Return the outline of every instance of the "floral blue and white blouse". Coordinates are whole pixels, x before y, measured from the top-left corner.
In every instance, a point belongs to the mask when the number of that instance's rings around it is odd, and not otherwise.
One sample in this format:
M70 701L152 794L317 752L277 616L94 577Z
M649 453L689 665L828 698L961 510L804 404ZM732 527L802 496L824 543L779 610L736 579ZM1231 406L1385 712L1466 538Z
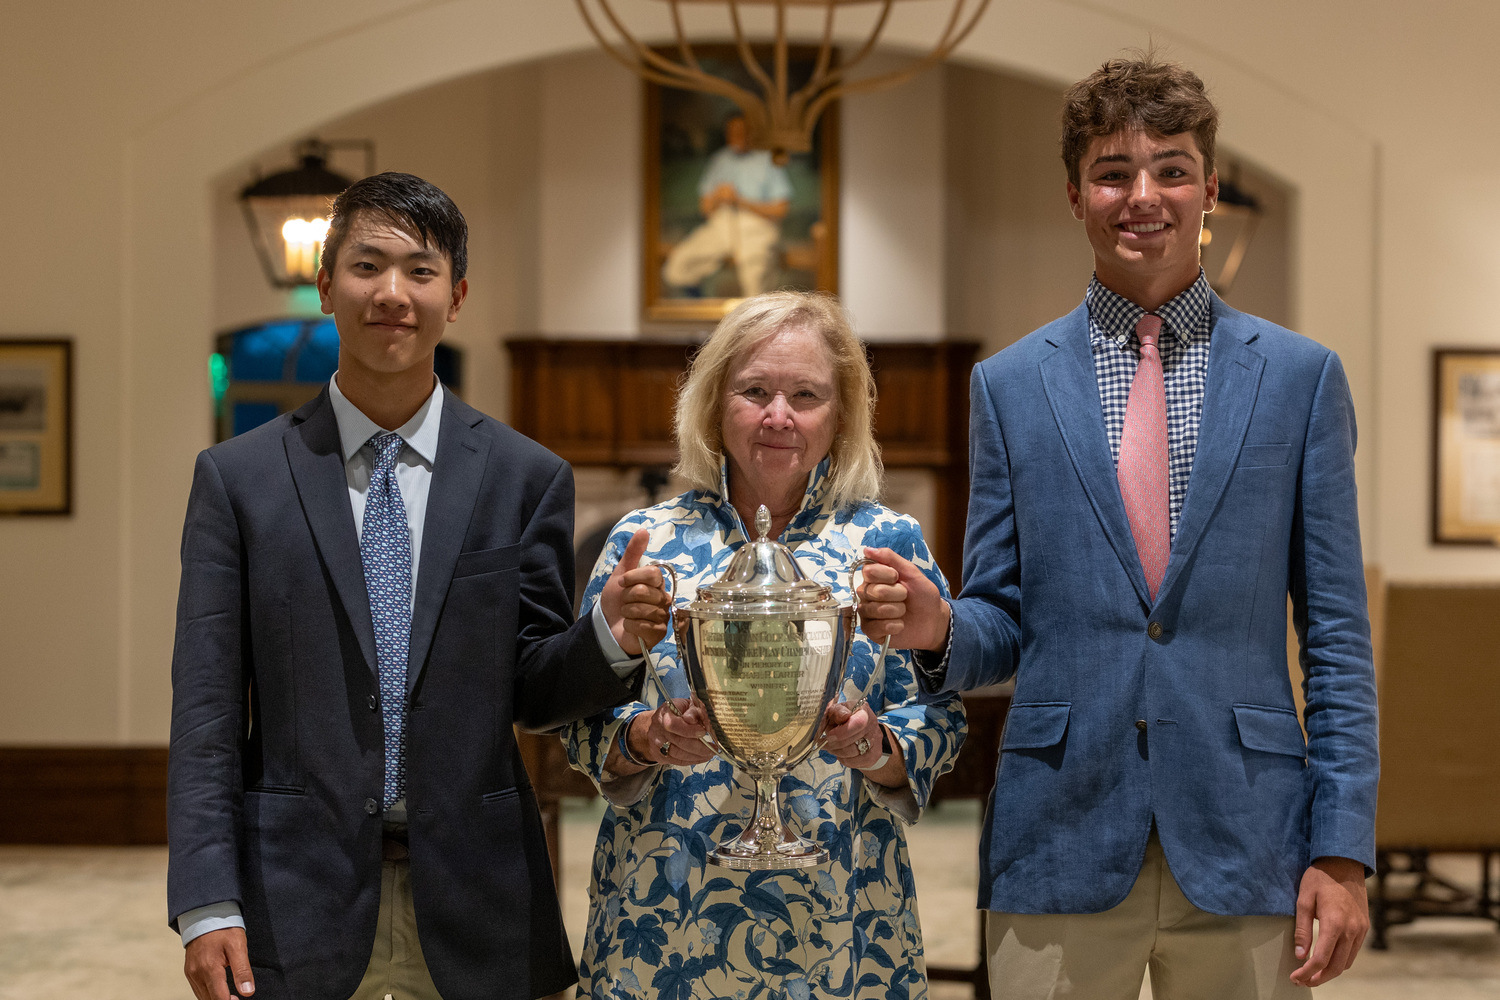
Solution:
M581 961L579 995L600 998L658 998L662 1000L860 998L914 1000L927 994L923 948L903 824L917 821L935 780L951 768L967 729L959 698L927 696L918 689L909 652L892 650L868 700L900 743L908 778L905 788L884 789L818 751L781 781L784 810L794 831L828 848L832 862L816 868L752 873L705 866L706 855L720 842L741 832L755 804L753 783L717 758L689 769L655 766L621 779L603 769L621 724L660 701L654 686L647 685L645 699L564 729L563 737L572 764L595 780L609 805L599 833L590 886L591 905ZM645 559L672 563L679 577L678 604L692 600L699 585L717 580L747 536L741 518L722 492L694 491L627 516L617 524L593 572L582 606L590 609L632 534L643 526L651 532ZM827 474L827 459L811 475L803 506L781 536L809 577L832 586L840 601L852 602L847 569L867 546L890 548L915 562L947 596L947 587L913 519L871 502L832 512L820 503ZM673 696L687 697L687 680L677 661L674 632L653 648L653 659ZM868 682L878 646L857 631L846 672L857 681Z

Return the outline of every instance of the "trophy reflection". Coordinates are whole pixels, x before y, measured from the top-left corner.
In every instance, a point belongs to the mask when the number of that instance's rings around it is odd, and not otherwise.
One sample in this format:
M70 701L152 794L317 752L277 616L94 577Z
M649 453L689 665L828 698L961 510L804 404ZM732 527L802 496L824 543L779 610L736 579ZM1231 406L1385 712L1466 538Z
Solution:
M780 779L817 749L826 707L838 689L853 642L856 616L855 605L840 606L830 587L805 578L788 546L767 538L771 514L763 505L756 515L757 539L738 550L722 578L699 588L696 600L672 612L680 659L685 666L694 698L704 706L718 754L754 779L757 794L752 820L740 835L719 845L707 858L711 864L742 870L790 869L815 866L828 860L827 850L791 831L783 817L779 792ZM889 642L882 644L874 669L881 669ZM668 570L675 591L675 572L665 564L656 564ZM661 688L661 680L654 668L647 670ZM851 702L864 695L853 690Z

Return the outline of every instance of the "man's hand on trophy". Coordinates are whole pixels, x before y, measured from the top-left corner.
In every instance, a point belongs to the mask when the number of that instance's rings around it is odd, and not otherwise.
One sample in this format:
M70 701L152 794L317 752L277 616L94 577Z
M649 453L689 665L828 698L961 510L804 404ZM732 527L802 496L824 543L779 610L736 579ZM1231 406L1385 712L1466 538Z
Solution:
M877 642L890 635L893 648L936 650L944 648L952 610L936 586L915 564L887 548L865 548L865 556L874 561L863 566L863 579L856 591L863 632Z
M641 567L640 562L648 544L649 534L645 528L634 533L623 555L608 579L599 597L601 608L616 640L627 653L637 652L641 655L666 635L669 600L661 570L651 565Z
M709 732L703 707L688 699L673 699L674 712L665 702L652 711L640 713L631 719L631 731L627 734L632 754L639 759L672 766L689 767L708 760L714 756L714 751L700 739Z

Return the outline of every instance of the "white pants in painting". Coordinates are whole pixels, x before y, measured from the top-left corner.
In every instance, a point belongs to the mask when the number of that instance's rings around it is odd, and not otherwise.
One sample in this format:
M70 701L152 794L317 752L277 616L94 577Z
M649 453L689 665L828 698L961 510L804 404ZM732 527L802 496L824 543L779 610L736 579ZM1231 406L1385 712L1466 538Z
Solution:
M780 236L780 225L751 211L721 204L706 220L670 251L663 266L663 277L668 285L690 288L717 271L726 258L731 259L737 271L741 295L747 297L764 291L773 248Z

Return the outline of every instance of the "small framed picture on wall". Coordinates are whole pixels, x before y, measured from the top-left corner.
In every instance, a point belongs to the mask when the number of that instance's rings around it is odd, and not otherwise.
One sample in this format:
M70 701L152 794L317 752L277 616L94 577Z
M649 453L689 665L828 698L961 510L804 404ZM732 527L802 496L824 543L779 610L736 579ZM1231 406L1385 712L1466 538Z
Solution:
M72 364L70 339L0 339L0 515L71 513Z
M1500 546L1500 350L1447 349L1434 352L1433 543Z
M783 288L837 292L838 256L838 106L836 101L821 114L809 152L791 153L778 163L769 151L749 148L746 123L735 103L726 97L647 83L645 89L643 262L643 313L645 320L715 322L746 296ZM734 46L707 46L695 50L702 68L756 93L759 89ZM791 47L788 65L789 88L794 91L812 77L818 49ZM768 66L768 50L755 53Z

